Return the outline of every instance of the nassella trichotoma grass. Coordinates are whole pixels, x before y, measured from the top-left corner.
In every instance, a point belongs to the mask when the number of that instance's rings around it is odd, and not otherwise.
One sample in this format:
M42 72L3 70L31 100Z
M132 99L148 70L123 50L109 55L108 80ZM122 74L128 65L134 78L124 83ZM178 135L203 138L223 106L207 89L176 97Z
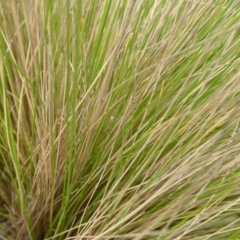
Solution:
M239 209L240 205L240 132L240 2L217 0L184 0L180 1L170 0L86 0L78 1L0 0L0 205L0 240L83 239L157 239L161 240L186 239L237 239L240 235Z

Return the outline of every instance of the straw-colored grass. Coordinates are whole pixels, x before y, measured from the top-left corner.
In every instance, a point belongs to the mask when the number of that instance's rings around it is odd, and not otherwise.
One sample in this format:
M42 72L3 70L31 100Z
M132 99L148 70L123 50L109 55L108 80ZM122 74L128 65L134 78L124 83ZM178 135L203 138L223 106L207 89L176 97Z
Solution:
M240 57L240 2L236 0L48 0L0 0L0 240L9 240L132 239L167 240L240 239Z

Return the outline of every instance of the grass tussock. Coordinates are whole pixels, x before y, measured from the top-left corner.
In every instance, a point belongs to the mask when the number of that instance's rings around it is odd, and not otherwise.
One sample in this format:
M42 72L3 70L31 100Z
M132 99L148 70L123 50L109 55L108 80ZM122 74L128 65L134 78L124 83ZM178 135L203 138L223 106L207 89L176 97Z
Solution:
M192 240L215 239L238 239L240 235L239 211L240 207L240 122L240 1L208 0L183 0L179 1L151 0L82 0L35 1L23 0L0 0L0 236L0 240L125 239L155 239L162 240L187 239Z

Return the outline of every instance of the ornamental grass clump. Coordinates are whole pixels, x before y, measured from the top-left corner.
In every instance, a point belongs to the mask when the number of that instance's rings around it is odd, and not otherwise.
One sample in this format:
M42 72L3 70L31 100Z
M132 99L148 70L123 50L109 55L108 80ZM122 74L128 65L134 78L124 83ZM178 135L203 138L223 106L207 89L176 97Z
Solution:
M83 240L87 239L102 240L106 239L191 240L229 240L240 239L240 42L240 2L236 0L178 0L57 0L40 1L36 0L0 0L0 240Z

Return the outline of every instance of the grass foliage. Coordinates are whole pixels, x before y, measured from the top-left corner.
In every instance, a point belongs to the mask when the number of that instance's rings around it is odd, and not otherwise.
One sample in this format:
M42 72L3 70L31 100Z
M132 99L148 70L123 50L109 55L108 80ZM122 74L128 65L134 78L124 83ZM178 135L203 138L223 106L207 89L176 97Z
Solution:
M145 239L171 240L178 239L200 240L207 239L238 239L240 235L240 133L240 2L236 0L60 0L41 1L37 0L0 0L0 239L9 240L132 239L136 240Z

